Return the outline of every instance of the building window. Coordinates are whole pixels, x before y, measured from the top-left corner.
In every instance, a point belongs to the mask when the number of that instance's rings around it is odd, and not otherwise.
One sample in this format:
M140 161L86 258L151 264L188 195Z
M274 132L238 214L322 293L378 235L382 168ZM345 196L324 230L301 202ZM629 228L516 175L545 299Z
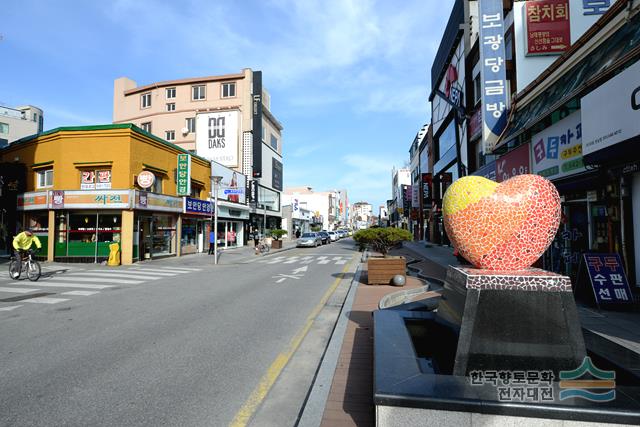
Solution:
M144 122L146 123L142 123L141 126L142 130L143 130L150 133L152 132L152 126L151 122Z
M188 130L188 133L194 133L195 131L195 118L186 118L185 121L185 126Z
M175 141L175 130L167 130L169 131L165 131L165 139L168 141Z
M3 134L8 134L9 132L9 124L4 123L0 123L0 133Z
M236 84L237 83L234 82L230 83L222 83L221 88L222 88L222 92L221 96L222 98L235 97L236 95Z
M141 95L141 108L147 108L151 107L151 92L148 92Z
M481 87L480 74L478 74L474 80L473 82L474 98L474 106L478 104L481 100Z
M163 181L162 177L157 174L155 174L155 179L150 189L151 192L156 193L162 193L162 181Z
M206 95L206 93L205 89L206 89L205 85L198 85L192 87L192 100L204 100Z
M278 147L278 141L276 137L272 134L271 137L270 143L272 148L277 151Z
M170 88L167 88L166 91L166 99L172 99L176 98L176 88L174 87Z
M262 142L266 142L266 128L263 123L262 129L262 133L261 138L262 136Z
M39 188L43 188L52 187L53 185L53 169L48 169L39 171L36 172L37 176L37 187Z
M170 111L175 111L175 103L167 103L166 106L166 111L172 112Z

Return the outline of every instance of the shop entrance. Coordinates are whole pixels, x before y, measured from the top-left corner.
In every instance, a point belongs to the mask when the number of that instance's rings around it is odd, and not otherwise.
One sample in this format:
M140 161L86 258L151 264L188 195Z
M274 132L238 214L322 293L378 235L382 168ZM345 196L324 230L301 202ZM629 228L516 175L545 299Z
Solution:
M138 255L136 258L139 260L151 259L158 257L175 255L176 251L176 244L175 239L176 235L175 220L172 215L156 215L146 216L140 215L137 220L137 229ZM134 235L134 242L136 240Z

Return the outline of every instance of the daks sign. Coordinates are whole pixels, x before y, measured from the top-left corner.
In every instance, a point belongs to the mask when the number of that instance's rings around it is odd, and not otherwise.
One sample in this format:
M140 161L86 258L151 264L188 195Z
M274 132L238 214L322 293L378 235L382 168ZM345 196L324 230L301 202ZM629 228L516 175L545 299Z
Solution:
M226 166L234 167L238 166L238 117L239 113L236 111L221 112L198 114L196 118L196 151L198 155Z

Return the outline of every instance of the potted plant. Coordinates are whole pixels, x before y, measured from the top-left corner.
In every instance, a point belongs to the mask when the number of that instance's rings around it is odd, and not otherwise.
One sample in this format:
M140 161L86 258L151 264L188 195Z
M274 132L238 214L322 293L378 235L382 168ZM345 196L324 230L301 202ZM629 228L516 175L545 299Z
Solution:
M273 240L272 243L272 248L274 249L278 249L282 248L282 241L280 240L283 236L287 234L287 230L277 229L273 229L275 230L271 230L270 234Z
M406 276L406 261L404 257L400 256L389 256L388 253L392 248L404 241L409 241L413 239L412 235L408 230L396 228L372 228L361 230L354 234L354 239L359 245L368 247L372 251L380 253L383 256L370 256L367 261L368 279L368 284L389 284L395 275Z

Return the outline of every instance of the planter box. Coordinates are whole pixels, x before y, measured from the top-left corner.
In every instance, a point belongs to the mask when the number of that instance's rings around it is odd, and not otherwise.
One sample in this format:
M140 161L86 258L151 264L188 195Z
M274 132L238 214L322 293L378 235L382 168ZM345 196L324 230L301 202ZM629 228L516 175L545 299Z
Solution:
M282 240L272 240L271 248L274 249L281 249L282 247Z
M391 256L387 257L370 257L367 262L368 284L382 284L386 285L391 283L393 277L398 274L406 277L406 258L399 256Z

